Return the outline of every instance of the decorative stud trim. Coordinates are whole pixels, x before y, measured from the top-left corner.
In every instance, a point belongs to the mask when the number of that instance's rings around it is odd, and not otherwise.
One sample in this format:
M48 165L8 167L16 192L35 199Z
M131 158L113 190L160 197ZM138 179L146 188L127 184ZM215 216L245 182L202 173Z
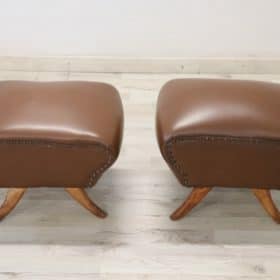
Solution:
M93 187L104 171L109 168L114 161L115 158L114 158L112 150L109 147L102 143L98 142L84 142L68 143L55 141L51 140L37 139L0 139L0 145L2 144L15 145L30 145L45 146L51 148L65 147L70 149L79 147L84 148L92 148L97 147L103 149L106 155L107 160L106 161L101 167L97 169L92 171L91 175L89 176L89 180L87 184L86 183L86 187Z
M280 141L276 139L270 139L250 137L242 137L220 136L204 135L194 136L178 135L172 137L165 142L163 149L167 159L167 161L176 174L181 178L182 185L188 186L190 185L188 173L184 170L175 157L173 152L174 146L178 143L186 142L191 143L209 143L226 142L229 144L236 144L238 145L246 143L254 145L277 145L280 149Z

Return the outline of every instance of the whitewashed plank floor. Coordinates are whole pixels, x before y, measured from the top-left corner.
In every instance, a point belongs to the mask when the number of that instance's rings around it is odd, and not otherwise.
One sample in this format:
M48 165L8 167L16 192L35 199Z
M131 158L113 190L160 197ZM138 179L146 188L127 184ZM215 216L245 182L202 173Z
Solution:
M96 187L88 192L110 214L106 220L99 220L80 207L61 189L35 189L28 192L15 210L4 220L0 223L0 279L40 279L44 280L55 279L171 279L207 280L212 279L222 280L245 279L280 279L280 228L268 217L249 190L227 189L216 189L186 218L178 222L169 221L168 215L181 203L189 191L178 184L161 157L156 143L154 127L155 104L160 87L169 79L180 77L196 77L252 79L280 82L280 75L229 75L221 76L157 74L130 74L18 72L1 71L0 80L10 79L47 81L58 80L93 80L113 83L118 89L122 97L125 111L125 131L123 145L119 160L101 179ZM280 207L280 192L274 191L274 198ZM4 196L5 190L1 190L0 195Z

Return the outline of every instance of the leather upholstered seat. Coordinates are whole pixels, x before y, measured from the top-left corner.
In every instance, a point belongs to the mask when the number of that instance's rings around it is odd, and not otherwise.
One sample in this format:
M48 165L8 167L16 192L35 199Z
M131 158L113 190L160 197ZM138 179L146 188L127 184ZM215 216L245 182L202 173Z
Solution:
M93 186L104 171L110 167L117 158L120 150L123 128L123 111L120 97L116 89L109 85L95 82L52 82L46 83L11 81L0 82L0 153L1 157L0 166L0 187L38 187L45 186L50 187L81 188Z
M159 145L163 156L178 179L184 186L209 188L218 186L227 187L244 187L258 189L280 189L280 84L251 81L202 79L182 79L168 82L162 89L158 98L157 113L157 133Z

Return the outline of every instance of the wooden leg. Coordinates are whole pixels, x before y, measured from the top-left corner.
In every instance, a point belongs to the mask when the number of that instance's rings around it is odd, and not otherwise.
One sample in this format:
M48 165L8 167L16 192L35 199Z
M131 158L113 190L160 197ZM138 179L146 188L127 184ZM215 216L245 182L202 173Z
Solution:
M184 202L170 217L173 220L178 220L185 216L186 214L192 210L195 206L199 204L202 200L212 189L212 187L205 187L197 188L197 187L193 189L190 194Z
M280 213L273 201L270 190L268 189L253 189L253 191L255 195L262 205L263 207L266 211L272 218L276 223L280 223Z
M13 189L9 189L6 195L6 197L3 203L0 208L0 220L1 220L9 214L16 206L21 199L27 189L28 188L11 188Z
M105 218L107 215L104 211L95 204L89 197L85 190L81 188L65 188L65 189L72 197L74 199L78 202L84 207L88 210L95 215L100 218Z

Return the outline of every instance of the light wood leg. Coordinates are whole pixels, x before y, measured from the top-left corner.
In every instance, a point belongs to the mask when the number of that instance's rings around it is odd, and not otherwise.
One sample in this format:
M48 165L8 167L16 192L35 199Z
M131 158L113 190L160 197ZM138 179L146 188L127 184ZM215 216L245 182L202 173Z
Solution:
M65 188L65 189L72 197L75 200L79 203L85 208L95 215L100 218L104 218L108 215L91 200L86 192L83 188Z
M270 190L268 189L252 189L255 195L262 205L263 207L266 211L272 218L275 222L279 224L280 222L280 213L273 201Z
M7 216L16 206L21 199L27 189L28 188L11 188L13 189L9 189L6 195L6 197L3 203L0 208L0 220L1 220Z
M197 187L193 189L190 194L184 202L170 217L173 220L178 220L182 218L188 213L197 205L201 202L206 195L212 190L212 187L203 187L199 188Z

